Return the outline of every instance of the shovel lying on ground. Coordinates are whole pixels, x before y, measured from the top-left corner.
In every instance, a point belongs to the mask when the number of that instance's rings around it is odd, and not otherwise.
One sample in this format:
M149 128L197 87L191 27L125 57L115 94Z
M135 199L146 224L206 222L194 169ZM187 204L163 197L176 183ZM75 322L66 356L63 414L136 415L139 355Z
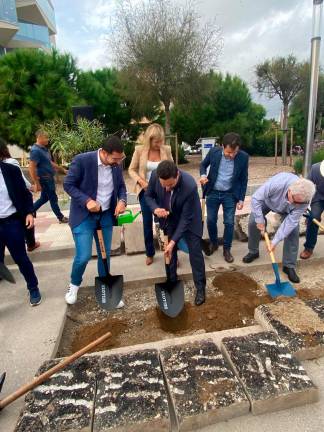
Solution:
M15 284L16 282L12 274L8 268L6 267L4 263L0 262L0 278L5 280L11 283Z
M269 252L272 264L273 269L275 274L275 284L266 284L266 287L270 296L273 297L282 296L286 296L291 297L297 295L295 290L290 282L281 282L279 272L279 268L278 263L276 263L275 257L273 252ZM269 251L271 246L268 234L266 231L264 235L267 247Z
M28 392L41 384L46 381L54 374L59 371L63 369L70 364L80 357L94 348L103 342L111 336L110 331L83 348L65 359L44 373L35 378L29 383L21 387L16 391L2 400L0 400L0 411L7 406Z
M99 276L95 278L95 292L96 298L101 307L106 310L111 310L115 309L122 299L123 291L123 275L112 275L109 273L107 257L104 241L101 225L99 219L97 228L97 232L101 254L105 270L106 276L102 277Z
M324 231L324 226L315 218L313 216L310 210L308 209L303 215L305 218L309 219L320 228L320 230Z
M180 314L184 306L184 288L183 283L180 279L174 282L170 281L170 259L165 256L165 263L167 278L166 282L160 283L155 284L155 291L158 304L162 312L168 316L173 318ZM167 236L164 236L164 247L166 247L168 243Z

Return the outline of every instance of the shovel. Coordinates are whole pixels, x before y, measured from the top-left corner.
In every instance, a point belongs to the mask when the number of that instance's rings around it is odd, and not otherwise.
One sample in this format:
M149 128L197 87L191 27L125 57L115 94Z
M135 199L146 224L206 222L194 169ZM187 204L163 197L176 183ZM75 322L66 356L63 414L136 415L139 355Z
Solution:
M202 198L201 202L202 218L202 237L203 235L204 230L205 214L206 202L205 198L206 192L205 193L205 188L202 187ZM209 254L209 241L206 239L201 238L201 247L204 253L207 255Z
M112 275L109 273L107 257L103 236L102 229L100 225L100 219L97 226L97 232L101 254L105 270L106 276L102 277L99 276L95 278L95 293L97 301L103 309L107 310L111 310L115 309L120 302L122 298L123 292L123 275Z
M174 282L170 281L170 261L169 257L165 256L165 263L167 278L166 282L160 283L155 284L155 291L158 304L162 312L169 317L173 318L179 315L182 310L184 306L184 288L183 283L180 279ZM164 247L166 247L168 243L167 237L164 235Z
M9 270L2 261L1 263L0 261L0 278L1 278L11 283L15 284L16 282L12 274Z
M324 227L318 220L314 218L310 210L309 209L302 215L306 218L310 219L313 223L319 227L321 231L324 231Z
M269 252L272 263L272 265L275 275L275 284L266 284L266 287L270 296L272 297L283 296L292 297L296 295L296 291L290 282L281 282L279 272L279 268L278 263L276 263L275 257L273 252ZM269 251L271 247L269 237L267 232L263 234Z

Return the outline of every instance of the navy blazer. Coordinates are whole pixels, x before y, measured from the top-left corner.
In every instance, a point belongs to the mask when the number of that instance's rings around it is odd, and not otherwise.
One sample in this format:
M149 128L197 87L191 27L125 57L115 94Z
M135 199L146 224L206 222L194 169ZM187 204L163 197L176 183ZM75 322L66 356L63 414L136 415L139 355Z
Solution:
M71 199L69 222L72 229L80 224L90 213L86 207L86 203L90 199L96 200L98 185L98 151L93 151L80 154L73 159L68 172L64 180L64 190L70 195ZM113 210L116 207L118 200L124 200L126 203L127 197L126 188L121 167L117 166L112 168L112 174L114 186L114 190L111 200L110 206Z
M177 243L187 230L201 237L202 235L202 217L201 206L196 183L193 177L187 173L179 170L180 176L177 184L172 193L170 214L167 219L167 225L166 232L169 237ZM156 174L153 170L145 196L148 205L153 213L156 208L164 208L164 202L165 190L162 186ZM161 219L161 226L164 227L165 219Z
M232 183L232 188L231 190L237 202L238 201L244 201L247 187L248 177L248 162L249 158L248 154L241 150L237 154L234 159L234 167ZM207 171L208 166L210 166L208 177L208 182L206 185L206 196L213 190L217 177L223 150L222 147L215 147L210 149L205 158L200 165L200 175L205 175Z
M18 215L23 219L29 214L33 214L33 200L32 195L27 188L22 176L20 169L16 166L0 161L0 166L4 179L8 192L10 198L17 211Z

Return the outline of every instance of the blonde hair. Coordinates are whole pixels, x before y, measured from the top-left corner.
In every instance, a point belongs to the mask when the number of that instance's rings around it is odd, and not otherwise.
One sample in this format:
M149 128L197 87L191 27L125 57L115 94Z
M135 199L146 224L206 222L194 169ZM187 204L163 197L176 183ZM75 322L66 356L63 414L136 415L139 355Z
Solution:
M154 139L163 140L163 144L165 140L164 128L163 130L162 126L156 123L152 123L146 130L144 134L143 143L144 147L150 148L151 140Z

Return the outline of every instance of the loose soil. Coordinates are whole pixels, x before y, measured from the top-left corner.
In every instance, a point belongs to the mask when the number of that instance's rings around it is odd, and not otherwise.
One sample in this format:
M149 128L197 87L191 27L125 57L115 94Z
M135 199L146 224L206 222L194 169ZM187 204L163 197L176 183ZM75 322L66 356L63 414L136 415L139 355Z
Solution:
M99 308L93 295L80 295L80 299L77 304L70 307L67 316L67 320L57 355L66 356L80 349L108 331L112 332L112 337L94 350L97 351L150 342L176 337L243 327L255 324L254 319L254 309L259 305L269 303L273 301L266 293L263 287L254 278L239 272L225 272L207 280L207 300L205 304L199 307L193 306L195 290L192 280L185 283L185 295L188 300L182 313L176 318L172 319L167 317L157 308L153 286L145 287L140 291L126 291L124 298L126 305L124 309L111 312L106 312ZM324 298L324 290L319 288L313 289L302 288L297 292L300 299Z

